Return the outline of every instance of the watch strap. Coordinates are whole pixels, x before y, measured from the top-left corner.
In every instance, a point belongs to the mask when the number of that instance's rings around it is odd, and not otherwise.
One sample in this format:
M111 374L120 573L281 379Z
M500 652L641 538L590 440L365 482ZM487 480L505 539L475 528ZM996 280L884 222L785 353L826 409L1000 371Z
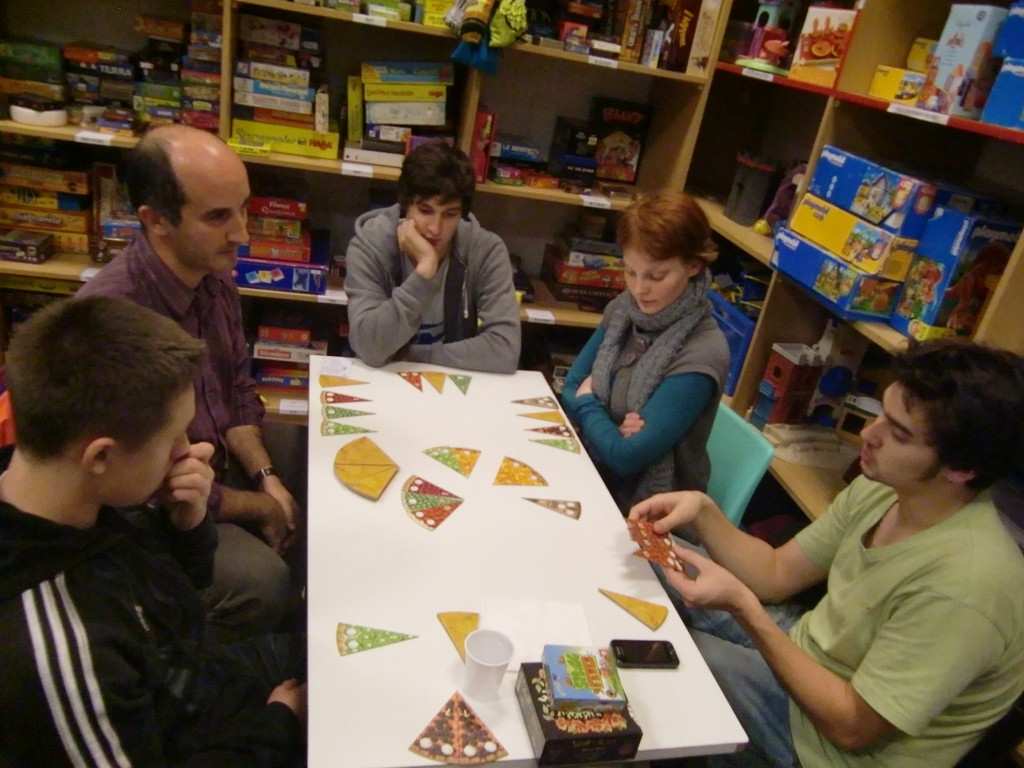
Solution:
M278 474L277 473L273 466L267 466L262 468L253 474L252 479L253 484L258 487L266 477Z

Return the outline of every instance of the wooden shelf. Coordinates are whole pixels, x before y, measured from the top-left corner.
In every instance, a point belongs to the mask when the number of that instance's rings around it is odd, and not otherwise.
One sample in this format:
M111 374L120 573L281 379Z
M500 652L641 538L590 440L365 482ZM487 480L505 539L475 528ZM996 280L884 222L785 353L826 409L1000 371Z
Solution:
M834 92L832 89L801 81L749 67L745 67L730 63L718 61L715 66L716 70L750 78L788 88L819 94L826 97L832 96Z
M846 485L842 478L843 473L790 463L777 458L772 460L769 470L806 515L812 519L816 519L824 513L835 497Z
M476 186L476 192L488 194L525 198L539 201L556 203L568 205L617 210L624 210L630 205L632 201L607 198L598 194L586 195L574 194L555 189L544 189L525 186L519 186L500 184L489 181Z
M238 0L238 5L246 5L279 10L291 13L367 25L438 37L449 38L455 41L456 37L449 29L426 26L419 23L384 19L351 12L279 0Z
M764 265L770 265L773 243L772 238L761 235L756 232L750 227L739 224L725 216L723 203L704 197L696 196L708 216L712 229L727 240L740 248Z
M296 409L288 408L282 411L282 400L296 400L308 402L308 390L302 389L293 392L285 388L259 388L259 393L266 409L267 416L275 421L304 425L308 423L308 410L299 414Z
M593 329L597 328L603 316L599 313L582 310L573 302L556 301L552 295L548 286L541 279L535 278L531 280L535 290L535 302L521 305L520 318L522 322L542 322L530 318L527 313L528 309L550 311L554 316L554 325Z
M19 135L76 143L82 143L94 145L108 145L113 147L125 149L134 147L138 142L138 137L127 137L110 134L103 134L88 130L79 125L71 125L56 127L47 127L30 125L9 120L0 120L0 132L6 132Z
M574 63L643 75L649 77L702 85L707 84L707 78L663 69L624 62L614 59L592 55L586 55L569 52L561 49L548 47L532 43L517 43L510 48L513 52L537 55Z

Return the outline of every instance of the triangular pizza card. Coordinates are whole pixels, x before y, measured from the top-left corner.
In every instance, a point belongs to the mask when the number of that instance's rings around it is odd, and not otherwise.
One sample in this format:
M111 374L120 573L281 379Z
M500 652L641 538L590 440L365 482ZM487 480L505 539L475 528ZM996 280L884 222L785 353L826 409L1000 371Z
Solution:
M319 377L319 385L322 387L338 387L366 384L369 382L351 379L345 377L333 375L321 374Z
M576 453L580 452L579 444L574 439L560 438L552 439L532 439L531 442L537 443L570 452Z
M338 623L336 631L336 641L339 653L344 656L415 638L417 636L352 624Z
M668 607L601 588L598 588L600 592L612 600L651 629L656 630L661 626L668 614Z
M565 419L559 411L544 411L535 413L519 414L520 416L553 422L558 424L565 425Z
M427 380L438 393L441 393L443 389L447 375L445 373L438 371L421 371L422 378Z
M458 765L477 765L494 761L507 756L507 752L489 729L459 693L455 692L434 717L408 749L423 757L439 762Z
M528 465L524 463L509 457L504 457L493 484L498 485L548 485L547 481L537 472Z
M378 500L391 480L398 473L398 466L368 437L360 437L339 448L334 461L334 474L344 485L357 494L374 501Z
M321 434L325 436L335 436L375 432L372 430L346 423L342 423L329 421L323 421L321 425Z
M467 375L453 374L448 374L449 378L463 394L467 394L471 381L472 377Z
M648 520L639 521L633 520L626 520L631 538L639 544L641 548L634 555L645 558L666 567L670 567L681 572L685 572L681 561L674 551L671 535L656 532L653 528L653 523Z
M511 402L519 404L547 409L558 409L558 402L553 398L549 396L541 396L543 397L538 397L514 400Z
M321 403L326 404L339 404L357 402L370 402L365 398L358 397L351 395L329 391L325 391L321 393Z
M579 519L582 510L580 502L576 501L530 498L526 498L526 500L545 508L559 513L573 519Z
M373 413L344 407L336 405L323 405L323 417L326 419L339 419L365 415L374 415Z
M463 661L465 661L465 639L470 633L478 628L480 615L475 612L449 611L436 614L438 618Z
M423 453L467 477L470 475L480 455L480 451L473 449L448 446L439 446L425 449Z
M461 505L463 499L417 476L412 476L404 483L402 498L404 507L411 518L425 528L432 531L445 521L450 514Z
M414 386L419 390L422 391L421 375L419 372L408 371L404 371L397 374L406 381Z
M574 439L575 435L569 427L564 425L557 425L546 427L530 428L526 431L538 432L537 433L555 436L561 438Z

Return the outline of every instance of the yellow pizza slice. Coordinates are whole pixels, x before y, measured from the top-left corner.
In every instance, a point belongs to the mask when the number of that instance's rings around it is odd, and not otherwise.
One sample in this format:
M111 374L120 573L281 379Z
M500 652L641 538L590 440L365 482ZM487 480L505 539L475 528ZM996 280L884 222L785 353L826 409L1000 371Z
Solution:
M465 661L465 640L469 633L478 628L480 615L475 612L449 611L436 614L438 618L463 661Z
M351 379L339 376L321 374L319 377L319 383L321 387L337 387L355 385L366 384L369 382Z
M375 501L379 499L389 483L397 473L399 468L372 440L366 437L361 437L346 444L337 452L334 462L334 474L348 488L359 495Z
M548 421L563 425L565 424L565 420L560 411L545 411L535 413L519 414L520 416L531 418Z
M640 599L600 588L600 592L612 600L651 629L656 630L661 626L668 614L667 607Z
M448 446L438 446L424 450L425 454L463 475L469 477L480 455L480 450Z
M504 457L493 484L498 485L548 485L547 481L537 472L528 465L509 457Z
M421 371L422 378L426 380L436 389L438 393L441 393L446 380L447 374L437 371Z

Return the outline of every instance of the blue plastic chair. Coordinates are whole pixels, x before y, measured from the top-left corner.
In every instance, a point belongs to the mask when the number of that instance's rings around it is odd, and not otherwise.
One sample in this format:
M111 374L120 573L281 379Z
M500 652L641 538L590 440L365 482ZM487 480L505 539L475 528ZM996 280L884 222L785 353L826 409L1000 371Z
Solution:
M707 493L718 505L733 524L739 525L749 501L768 468L774 453L774 446L755 428L724 403L720 404L707 444L711 470Z

